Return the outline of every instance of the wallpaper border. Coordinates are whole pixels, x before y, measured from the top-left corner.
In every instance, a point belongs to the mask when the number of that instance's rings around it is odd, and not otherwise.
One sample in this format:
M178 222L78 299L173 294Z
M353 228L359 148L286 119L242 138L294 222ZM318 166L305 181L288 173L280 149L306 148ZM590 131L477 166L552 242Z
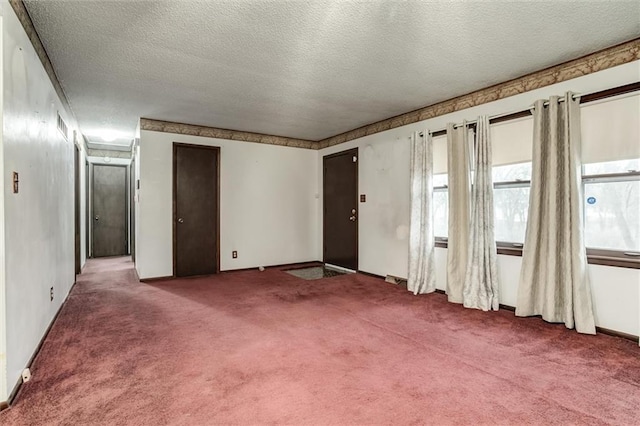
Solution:
M317 149L318 142L309 140L291 138L257 133L225 129L165 121L145 118L140 118L140 129L144 130L187 135L215 138L239 141L259 143L307 149Z

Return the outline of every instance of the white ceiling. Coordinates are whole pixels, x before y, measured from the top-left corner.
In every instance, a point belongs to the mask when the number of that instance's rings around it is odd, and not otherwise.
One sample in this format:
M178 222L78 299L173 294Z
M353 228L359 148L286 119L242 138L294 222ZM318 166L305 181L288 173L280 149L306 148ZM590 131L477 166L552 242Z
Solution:
M142 117L315 140L325 138L345 131L498 83L638 37L640 33L640 1L540 2L502 2L342 1L232 1L123 1L29 1L25 2L85 135L94 140L105 128L115 133L116 143L132 139L138 116Z

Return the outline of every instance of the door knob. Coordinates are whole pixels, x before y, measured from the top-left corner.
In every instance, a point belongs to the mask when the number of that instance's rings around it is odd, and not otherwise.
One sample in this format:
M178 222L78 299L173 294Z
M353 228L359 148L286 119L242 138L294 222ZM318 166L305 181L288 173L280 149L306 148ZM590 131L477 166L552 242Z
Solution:
M178 218L178 222L180 223L184 223L184 219L182 218Z
M351 216L350 216L349 220L354 222L356 221L356 217L357 216L353 215Z
M96 215L94 219L97 221L99 220L99 215Z

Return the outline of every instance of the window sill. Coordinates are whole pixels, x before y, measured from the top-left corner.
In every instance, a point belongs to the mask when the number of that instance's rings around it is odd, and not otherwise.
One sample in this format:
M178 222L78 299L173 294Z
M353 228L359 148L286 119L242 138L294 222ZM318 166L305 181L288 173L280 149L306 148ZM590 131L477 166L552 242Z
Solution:
M587 255L588 263L598 265L617 267L636 269L640 269L640 259L632 259L612 256L592 255ZM502 255L522 257L522 248L516 247L497 246L497 254ZM448 246L447 241L435 241L435 247L442 248L447 248Z

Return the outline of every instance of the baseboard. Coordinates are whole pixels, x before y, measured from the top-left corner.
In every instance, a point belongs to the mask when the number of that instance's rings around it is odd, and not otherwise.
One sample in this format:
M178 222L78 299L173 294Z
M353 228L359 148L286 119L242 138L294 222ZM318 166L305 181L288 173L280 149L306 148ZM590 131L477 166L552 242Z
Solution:
M630 340L636 343L636 344L640 342L640 340L639 336L636 336L628 333L622 332L617 331L597 326L596 328L596 332L599 333Z
M640 337L635 335L623 332L613 330L602 327L596 326L596 332L602 334L608 335L632 341L636 343L640 343ZM499 307L500 309L508 311L515 312L516 308L512 306L508 305L500 304ZM359 273L376 278L384 279L386 278L379 275L366 272L362 271L357 271ZM441 294L446 294L445 290L437 289L436 288L435 292Z
M175 279L175 277L173 276L163 276L159 277L153 277L149 278L139 279L140 282L147 283L153 283L153 282L169 280Z
M362 270L358 270L357 273L361 274L375 278L379 278L380 279L385 280L385 277L380 275L368 272Z
M296 269L314 266L319 266L324 264L320 261L313 260L309 261L299 262L282 264L266 265L262 265L266 269L281 269L285 268L290 269ZM255 267L235 269L228 269L220 272L228 273L235 272L240 272L256 270L260 267L255 265Z
M76 282L74 281L65 298L65 299L50 322L32 355L24 368L30 368L40 351L52 327L56 321L59 315L66 303L75 286ZM1 411L10 407L21 388L23 383L22 378L20 377L8 397L7 401L3 402L0 402L0 411Z

